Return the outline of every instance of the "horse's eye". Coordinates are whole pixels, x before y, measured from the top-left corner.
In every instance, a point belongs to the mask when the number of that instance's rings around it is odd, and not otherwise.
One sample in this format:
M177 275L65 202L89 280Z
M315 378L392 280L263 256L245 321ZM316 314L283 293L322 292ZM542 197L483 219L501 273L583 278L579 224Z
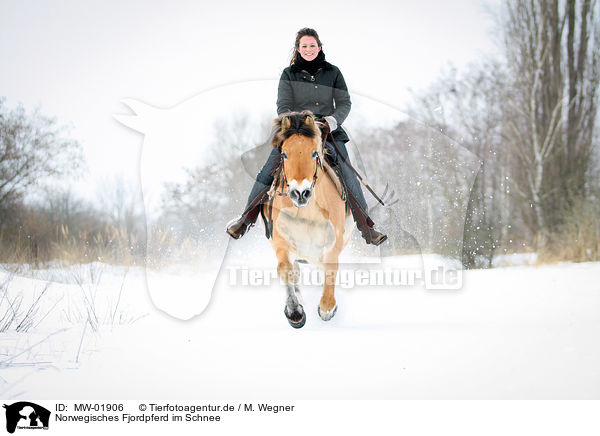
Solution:
M282 152L282 154L285 161L286 159L287 161L288 157L286 152Z
M316 159L318 155L317 151L314 151L312 155L312 158L315 159Z

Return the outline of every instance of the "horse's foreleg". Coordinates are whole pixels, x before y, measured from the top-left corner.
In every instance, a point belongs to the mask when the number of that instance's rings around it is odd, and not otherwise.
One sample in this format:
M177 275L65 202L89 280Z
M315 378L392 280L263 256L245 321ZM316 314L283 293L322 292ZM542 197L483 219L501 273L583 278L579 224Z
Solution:
M284 312L291 326L295 328L299 328L303 327L306 321L306 315L302 305L299 300L296 286L298 279L298 269L293 267L289 260L288 249L283 247L275 250L278 261L278 274L286 287L287 295L286 305L284 309Z
M325 274L325 280L324 287L318 310L319 316L325 321L327 321L334 317L337 307L335 296L335 281L337 276L338 266L337 259L334 261L330 260L324 264Z
M334 317L337 307L335 296L335 284L338 271L338 262L339 254L343 248L342 235L337 241L335 245L330 252L325 255L323 265L325 272L325 278L324 287L318 310L319 316L325 321L327 321Z
M329 202L333 207L328 210L328 217L335 230L335 242L333 247L324 255L323 262L323 266L325 274L325 279L323 291L318 310L320 317L325 321L330 320L335 314L337 307L335 296L335 283L338 271L338 261L339 255L343 249L344 245L345 217L345 209L341 204L336 207L334 202L340 202L338 197Z

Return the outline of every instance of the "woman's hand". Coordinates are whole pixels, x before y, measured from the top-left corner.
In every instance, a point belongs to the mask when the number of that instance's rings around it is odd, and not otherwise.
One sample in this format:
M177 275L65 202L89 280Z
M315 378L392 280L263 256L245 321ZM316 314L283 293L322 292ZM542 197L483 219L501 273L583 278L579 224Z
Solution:
M338 128L336 119L332 116L325 116L324 119L327 123L331 132L335 131Z
M323 142L325 142L328 134L331 132L329 124L325 118L318 118L316 119L319 123L319 125Z

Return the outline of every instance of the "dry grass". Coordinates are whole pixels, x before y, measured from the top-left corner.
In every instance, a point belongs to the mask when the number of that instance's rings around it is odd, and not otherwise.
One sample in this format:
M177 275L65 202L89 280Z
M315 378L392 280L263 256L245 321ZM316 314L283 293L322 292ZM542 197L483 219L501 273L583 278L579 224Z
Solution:
M589 200L585 201L581 200L576 202L574 206L569 213L565 215L564 223L558 232L550 235L549 241L546 247L539 252L538 263L542 263L546 264L564 261L582 262L595 261L600 261L600 203Z
M170 232L157 228L150 229L149 236L129 233L122 229L106 225L102 230L91 233L83 232L72 232L66 225L49 234L39 235L18 235L10 240L0 238L0 263L13 272L18 273L31 268L42 269L50 267L84 264L95 262L132 267L137 266L145 266L155 269L159 269L172 263L188 257L188 253L199 246L190 237L182 240Z
M106 225L102 231L89 235L84 232L75 234L71 233L68 227L61 226L59 237L51 242L47 260L59 260L69 264L79 264L99 261L105 263L132 266L138 264L142 256L143 251L141 239L135 235L129 234L122 229Z
M22 292L15 295L9 295L9 286L13 276L9 275L0 285L0 333L9 331L26 332L33 328L37 327L54 308L54 306L44 313L41 312L41 307L40 303L50 287L48 282L39 294L35 295L30 303L25 304L24 300L24 296Z

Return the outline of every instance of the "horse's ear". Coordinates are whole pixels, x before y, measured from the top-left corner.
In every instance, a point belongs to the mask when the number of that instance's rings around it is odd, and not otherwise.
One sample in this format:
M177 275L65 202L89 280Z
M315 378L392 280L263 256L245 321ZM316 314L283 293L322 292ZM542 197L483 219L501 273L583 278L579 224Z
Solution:
M287 116L280 116L279 118L275 119L273 124L274 128L271 144L273 147L278 148L282 145L284 138L284 132L291 127L291 119Z
M315 123L315 121L312 115L306 115L304 122L304 123L310 127L314 127Z
M281 119L281 131L282 133L289 129L291 125L291 121L289 117L286 116Z

